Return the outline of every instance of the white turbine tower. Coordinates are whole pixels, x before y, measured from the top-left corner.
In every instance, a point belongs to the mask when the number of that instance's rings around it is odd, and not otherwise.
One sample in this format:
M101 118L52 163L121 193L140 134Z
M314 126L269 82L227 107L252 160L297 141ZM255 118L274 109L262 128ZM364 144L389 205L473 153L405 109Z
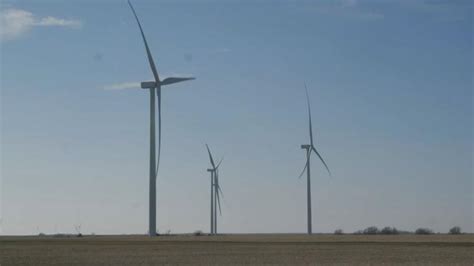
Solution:
M211 173L211 197L210 220L210 234L217 234L217 204L219 207L219 212L221 216L221 211L220 196L222 193L218 180L218 169L222 161L222 158L216 166L209 148L206 143L206 146L211 164L212 168L206 170Z
M214 169L212 168L208 168L207 171L210 172L211 176L211 188L210 193L211 197L210 202L210 233L211 235L214 234Z
M311 114L309 98L308 91L305 83L306 97L307 101L309 120L309 128L310 144L301 145L301 148L306 150L306 155L307 157L305 166L299 177L300 179L306 170L307 176L307 226L308 234L312 234L312 219L311 198L311 185L310 162L310 158L313 151L314 151L321 161L325 167L331 177L330 170L325 162L322 157L316 149L314 145L313 139L312 128Z
M161 139L161 86L167 85L183 81L195 79L191 77L186 78L172 77L160 80L155 64L141 25L137 15L130 1L127 1L137 22L143 40L147 55L148 61L154 77L154 81L141 82L141 88L145 89L149 89L150 93L150 148L149 191L149 228L148 232L150 236L156 236L156 179L158 171L160 159ZM155 135L155 92L156 92L158 103L158 154L157 159L155 154L156 150Z

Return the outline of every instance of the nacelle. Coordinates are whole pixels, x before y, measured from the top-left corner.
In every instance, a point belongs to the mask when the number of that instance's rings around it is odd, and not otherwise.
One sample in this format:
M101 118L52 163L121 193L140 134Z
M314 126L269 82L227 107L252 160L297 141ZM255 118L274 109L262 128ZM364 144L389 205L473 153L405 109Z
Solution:
M141 88L146 89L156 88L157 86L156 87L156 82L154 81L144 81L146 82L141 82Z

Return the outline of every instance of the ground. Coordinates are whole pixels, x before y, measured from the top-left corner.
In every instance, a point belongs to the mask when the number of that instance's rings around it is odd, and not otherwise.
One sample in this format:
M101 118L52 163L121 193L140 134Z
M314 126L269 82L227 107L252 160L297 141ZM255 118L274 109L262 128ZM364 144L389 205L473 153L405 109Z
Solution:
M339 235L314 235L278 234L270 235L253 235L192 236L188 235L162 236L151 239L145 236L106 236L58 237L47 236L39 237L18 237L0 236L0 265L151 265L174 264L207 265L316 265L390 265L397 264L420 265L474 265L474 235L401 235L387 236Z

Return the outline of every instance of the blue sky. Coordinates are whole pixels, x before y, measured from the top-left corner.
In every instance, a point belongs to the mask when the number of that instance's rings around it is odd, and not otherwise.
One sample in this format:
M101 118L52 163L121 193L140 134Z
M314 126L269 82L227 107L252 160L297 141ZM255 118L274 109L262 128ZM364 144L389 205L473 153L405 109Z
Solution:
M332 232L338 228L350 232L370 226L395 226L408 231L425 226L444 233L457 224L467 231L473 231L472 25L472 1L281 1L223 1L134 1L134 6L140 18L161 76L194 75L197 80L163 88L163 136L162 157L158 182L157 219L159 232L190 232L209 229L209 164L205 148L207 142L216 158L225 157L219 175L224 194L223 215L219 221L219 232L302 232L306 230L306 181L297 177L304 165L305 153L298 146L308 142L307 117L303 83L308 84L312 109L316 144L334 174L330 178L317 160L312 160L313 232ZM148 212L148 93L132 86L140 81L152 79L138 28L126 1L10 1L1 3L1 180L0 209L2 234L26 234L72 232L79 223L85 234L146 233Z

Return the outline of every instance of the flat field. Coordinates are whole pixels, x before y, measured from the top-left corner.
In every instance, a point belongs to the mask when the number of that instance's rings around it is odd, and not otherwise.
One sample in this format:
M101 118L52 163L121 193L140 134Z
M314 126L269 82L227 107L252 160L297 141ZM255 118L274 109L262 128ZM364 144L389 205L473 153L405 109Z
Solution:
M85 236L80 238L74 237L54 237L50 236L38 237L4 236L0 237L0 265L150 265L177 264L200 265L356 265L394 265L398 264L419 265L474 265L474 234L460 235L397 235L393 236L331 235L266 234L250 235L243 235L195 236L188 235L160 236L152 239L145 236Z

